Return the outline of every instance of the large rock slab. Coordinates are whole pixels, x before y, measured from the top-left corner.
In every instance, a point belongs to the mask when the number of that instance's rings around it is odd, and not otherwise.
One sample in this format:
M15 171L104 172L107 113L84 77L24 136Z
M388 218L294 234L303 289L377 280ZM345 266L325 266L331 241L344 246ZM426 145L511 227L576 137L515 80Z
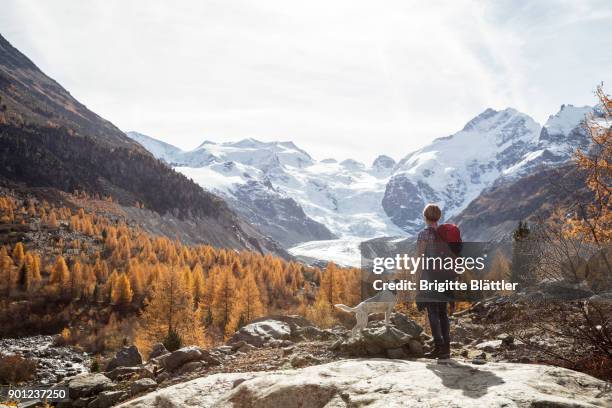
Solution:
M394 349L398 349L406 346L406 353L411 354L410 341L417 342L417 340L404 332L392 326L369 328L364 329L356 336L350 337L335 347L348 353L353 356L382 356L386 355L387 350Z
M113 385L111 379L100 373L93 373L89 374L82 374L75 377L68 382L69 399L75 400L82 397L88 397L97 394Z
M161 358L160 361L161 364L166 370L171 371L175 370L185 364L189 362L202 360L207 352L196 346L188 346L175 351Z
M606 383L587 375L569 370L551 366L504 363L489 363L483 366L475 366L468 363L452 361L442 362L431 360L405 361L377 359L350 359L300 369L269 372L245 373L225 373L212 375L159 390L120 405L125 408L170 407L231 407L235 408L258 407L342 407L346 406L393 407L517 407L607 407L612 405L612 394L605 392Z
M291 336L291 327L290 323L284 321L273 319L268 319L254 322L240 328L227 343L231 344L243 341L256 347L260 347L269 341L275 339L281 340L284 339L289 339Z

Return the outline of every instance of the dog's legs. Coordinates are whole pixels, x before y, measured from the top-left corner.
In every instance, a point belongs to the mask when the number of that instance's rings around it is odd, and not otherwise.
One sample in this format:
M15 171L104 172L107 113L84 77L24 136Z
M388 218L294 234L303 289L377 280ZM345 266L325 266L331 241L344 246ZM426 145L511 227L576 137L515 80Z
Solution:
M389 326L390 322L389 320L391 312L388 310L386 311L385 312L385 325L386 327Z
M354 328L352 330L352 334L350 335L354 336L367 326L367 321L368 317L364 310L358 309L355 314L356 318L356 324Z

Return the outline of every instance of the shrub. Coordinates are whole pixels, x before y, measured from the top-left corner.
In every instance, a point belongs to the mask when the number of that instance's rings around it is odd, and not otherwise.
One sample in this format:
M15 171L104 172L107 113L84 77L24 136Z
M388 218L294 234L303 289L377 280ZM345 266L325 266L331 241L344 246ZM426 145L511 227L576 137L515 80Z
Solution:
M90 367L90 371L94 373L100 372L100 366L101 368L100 360L99 356L96 356L92 361Z
M8 356L0 356L0 384L15 384L32 379L36 372L37 364L35 360L24 358L18 355L12 355Z
M163 345L165 346L167 350L172 352L173 351L177 350L182 347L182 339L180 335L174 330L170 329L167 335L163 341Z

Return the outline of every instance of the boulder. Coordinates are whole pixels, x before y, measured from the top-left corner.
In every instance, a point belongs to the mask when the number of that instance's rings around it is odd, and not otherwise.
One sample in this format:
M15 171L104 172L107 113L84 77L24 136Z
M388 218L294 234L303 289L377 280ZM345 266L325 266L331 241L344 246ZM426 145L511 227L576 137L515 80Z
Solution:
M68 382L68 392L70 399L75 400L84 397L88 397L97 394L113 385L111 379L100 373L82 374L75 377Z
M407 345L408 349L410 355L416 357L422 357L424 354L424 349L423 344L419 341L415 339L410 339Z
M154 374L151 368L146 366L137 366L135 367L118 367L109 372L105 373L105 375L114 381L120 380L134 376L141 378L146 378L144 377L153 378Z
M188 346L175 351L163 357L159 360L161 365L167 370L170 371L176 370L176 369L189 362L195 361L199 361L205 358L205 354L209 353L196 346Z
M113 406L120 401L127 397L127 393L123 391L103 391L92 401L87 405L87 408L109 408Z
M243 341L256 347L261 347L270 340L277 339L275 340L289 339L292 333L290 324L280 320L266 319L264 320L256 321L244 326L237 331L228 342L230 345L238 342Z
M496 407L505 406L528 407L603 407L612 405L612 394L605 392L607 386L605 382L579 372L551 366L507 363L488 363L483 367L451 361L440 362L428 360L349 359L299 369L264 372L214 374L161 389L122 404L121 408L226 407L242 408L251 407L282 407L286 408L347 406L396 407L408 406L438 408L453 406L458 407Z
M401 313L394 313L391 317L391 322L396 328L405 333L413 337L417 337L423 332L423 328L417 323L413 320Z
M408 357L406 353L403 348L397 348L393 349L390 349L386 350L387 356L388 358L393 359L402 359Z
M178 373L181 375L193 372L198 370L204 367L204 363L200 361L193 361L186 363L183 365L178 369Z
M236 350L243 353L247 353L251 351L256 349L256 347L250 344L246 343Z
M291 366L296 368L303 367L309 365L317 364L321 361L309 354L299 354L301 355L296 355L291 358L290 362Z
M157 382L152 379L148 378L145 378L134 381L130 386L130 391L132 395L140 394L141 393L157 387Z
M153 359L164 355L170 353L162 343L157 343L152 346L152 347L151 351L149 355L149 359Z
M133 345L124 347L116 353L114 358L110 360L106 367L106 371L110 371L118 367L129 367L136 366L142 364L142 357L136 346Z
M503 340L490 340L492 341L487 341L476 344L475 348L479 350L485 351L488 352L493 352L498 350L502 348Z
M334 343L331 348L343 350L354 356L386 356L386 350L401 348L409 344L411 340L418 341L405 333L391 326L387 327L383 327L365 328L361 333L356 336L348 338L338 345Z
M505 333L503 333L496 336L496 339L501 340L503 345L507 346L512 345L515 341L514 337L512 335Z

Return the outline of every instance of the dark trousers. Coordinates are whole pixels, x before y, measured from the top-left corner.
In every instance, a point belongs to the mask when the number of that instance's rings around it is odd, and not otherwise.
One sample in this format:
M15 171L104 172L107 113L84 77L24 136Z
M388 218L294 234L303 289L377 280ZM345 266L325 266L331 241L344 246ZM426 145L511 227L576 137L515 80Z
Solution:
M429 302L427 305L428 318L435 344L440 346L446 344L450 344L450 324L447 312L447 302Z

